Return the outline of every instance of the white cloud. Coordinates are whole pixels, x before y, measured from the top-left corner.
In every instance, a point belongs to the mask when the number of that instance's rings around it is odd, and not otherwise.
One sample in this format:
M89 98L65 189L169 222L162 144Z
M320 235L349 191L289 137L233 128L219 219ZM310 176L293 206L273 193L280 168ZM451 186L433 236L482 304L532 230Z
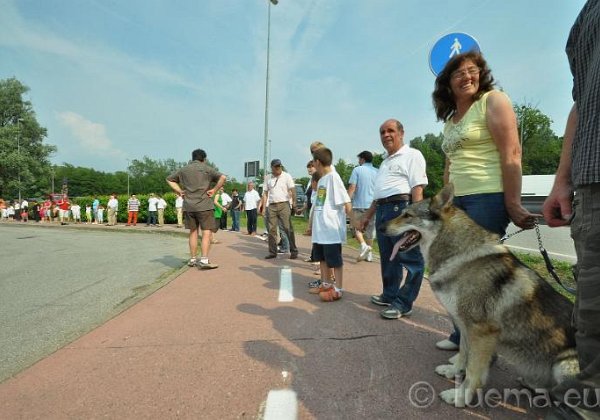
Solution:
M58 113L59 121L68 128L83 150L93 154L116 158L123 158L127 155L123 151L115 147L107 135L105 125L93 122L76 113L69 111Z
M197 82L191 81L155 62L140 59L103 45L70 40L22 18L12 2L7 2L3 8L3 12L0 16L0 46L4 46L19 50L29 50L61 57L84 66L91 64L100 66L106 71L113 69L120 69L121 74L137 75L151 82L181 87L198 92L200 88Z

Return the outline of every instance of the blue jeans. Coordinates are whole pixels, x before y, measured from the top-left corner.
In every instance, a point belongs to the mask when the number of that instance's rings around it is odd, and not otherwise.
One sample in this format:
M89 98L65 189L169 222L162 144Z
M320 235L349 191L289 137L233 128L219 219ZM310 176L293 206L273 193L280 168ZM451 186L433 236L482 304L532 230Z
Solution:
M247 229L249 234L254 233L256 232L257 228L257 209L253 209L251 210L246 210L247 220Z
M393 247L399 238L378 234L377 239L380 253L383 288L383 300L390 303L394 307L402 312L406 312L412 309L413 304L419 293L424 273L424 261L419 248L414 248L407 252L398 252L391 262L390 258ZM400 215L409 202L403 201L395 203L388 203L377 206L376 213L376 226L378 233L382 224ZM407 276L404 284L400 287L403 276L403 268L407 269Z
M510 221L510 219L504 203L504 193L488 193L486 194L477 194L455 197L453 203L457 207L466 212L469 217L482 227L487 230L497 234L501 237L506 233L506 229Z
M240 229L239 223L240 221L240 210L232 210L232 230L235 231L239 231Z
M510 219L504 203L504 193L486 193L482 194L477 194L454 197L453 204L467 213L467 215L479 225L487 230L497 234L501 237L506 233L506 229L510 221ZM448 339L456 344L460 344L460 332L454 324L454 330L451 334Z

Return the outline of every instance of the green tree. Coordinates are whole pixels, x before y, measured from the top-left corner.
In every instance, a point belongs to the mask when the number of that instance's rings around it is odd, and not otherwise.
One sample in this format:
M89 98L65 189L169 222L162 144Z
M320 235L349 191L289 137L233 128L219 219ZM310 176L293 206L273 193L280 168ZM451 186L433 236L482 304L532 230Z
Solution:
M20 191L22 197L38 196L45 192L49 183L44 181L50 179L50 166L49 157L56 150L55 146L44 144L44 139L47 135L47 130L39 125L31 102L22 98L30 89L15 78L0 80L0 197L17 198Z
M424 197L430 197L436 194L443 186L443 177L445 161L445 156L441 147L443 140L443 136L440 132L437 136L428 132L423 138L417 137L410 141L410 146L421 151L426 161L426 171L428 179L428 184L424 191Z
M310 182L310 179L307 175L306 177L296 178L294 183L302 185L302 186L304 189L309 182Z
M348 186L348 183L353 169L354 169L355 165L346 162L342 159L339 159L337 163L334 166L337 172L340 176L345 185Z
M374 153L373 155L373 159L372 163L375 168L379 168L381 165L384 159L384 154L380 153Z
M154 160L146 156L140 160L136 159L132 160L129 166L130 178L130 191L133 193L156 193L161 194L172 191L166 182L166 177L187 164L187 162L177 162L173 159L159 160ZM208 164L214 165L207 161Z
M123 194L127 194L127 173L122 171L110 173L100 171L90 168L78 167L65 163L66 164L54 166L53 169L55 179L57 185L61 185L66 182L69 189L69 195L73 197L100 194L113 194L111 193Z
M534 174L538 175L543 174L551 174L555 173L560 157L560 153L562 146L562 139L556 136L551 127L552 120L538 109L530 105L515 105L514 109L517 119L520 140L522 147L522 166L524 175Z

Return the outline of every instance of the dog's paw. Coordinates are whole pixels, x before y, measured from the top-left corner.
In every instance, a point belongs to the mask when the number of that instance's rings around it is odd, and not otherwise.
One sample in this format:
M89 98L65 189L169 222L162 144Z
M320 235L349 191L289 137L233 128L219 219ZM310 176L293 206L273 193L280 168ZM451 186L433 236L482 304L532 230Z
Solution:
M439 395L442 400L448 404L452 405L456 407L463 407L465 406L464 402L464 398L460 398L457 388L453 388L441 392Z
M453 365L440 365L435 368L435 373L436 373L441 376L445 377L449 379L453 379L457 376L462 376L463 374L460 369L457 368L457 366L452 364Z
M458 408L463 408L467 406L471 403L474 398L474 390L472 390L463 386L458 387L454 388L443 391L439 394L440 398L445 402Z

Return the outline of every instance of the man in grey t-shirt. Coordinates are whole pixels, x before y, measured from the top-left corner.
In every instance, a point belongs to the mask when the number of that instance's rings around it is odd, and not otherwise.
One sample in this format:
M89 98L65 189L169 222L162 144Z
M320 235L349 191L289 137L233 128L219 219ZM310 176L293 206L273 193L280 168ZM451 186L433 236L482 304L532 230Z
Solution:
M201 269L213 269L219 266L210 263L208 257L211 239L211 232L217 232L217 227L213 212L214 206L212 198L215 192L222 187L226 180L226 176L220 173L206 163L206 152L201 149L197 149L192 152L192 162L174 173L167 178L167 182L173 190L184 198L183 208L185 225L189 230L189 245L191 257L187 265L196 266ZM202 230L202 239L201 248L202 254L199 263L196 258L197 251L198 229Z

